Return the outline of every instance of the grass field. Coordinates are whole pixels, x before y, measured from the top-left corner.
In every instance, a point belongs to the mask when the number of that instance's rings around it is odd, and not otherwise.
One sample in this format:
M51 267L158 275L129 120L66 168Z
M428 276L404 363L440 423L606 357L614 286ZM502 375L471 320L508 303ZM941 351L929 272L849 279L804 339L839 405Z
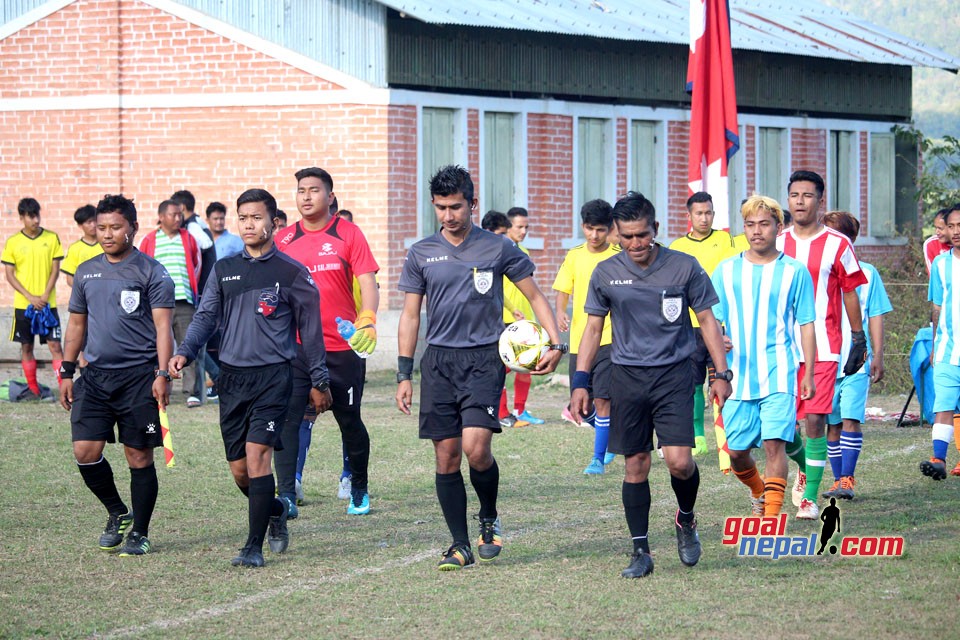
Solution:
M622 460L618 457L604 477L582 476L592 445L592 431L556 420L567 390L548 386L535 386L530 409L553 420L542 426L511 430L495 438L494 449L502 471L500 506L505 532L505 549L498 562L455 573L438 573L434 564L450 542L434 495L432 447L417 439L416 421L395 411L388 374L374 374L368 384L365 416L373 441L371 484L373 511L368 517L350 517L334 495L339 465L339 435L329 416L318 421L305 481L308 503L291 526L291 549L281 557L266 553L268 566L257 571L234 568L228 563L246 535L246 502L232 484L223 455L215 406L170 409L178 466L159 469L161 495L151 529L152 552L143 558L120 558L95 548L106 514L83 485L72 458L67 414L55 405L0 405L0 637L271 638L626 638L667 634L680 638L960 638L960 478L936 483L918 474L918 462L929 456L929 430L868 423L855 502L842 504L845 535L905 537L905 553L899 558L742 559L720 542L725 516L750 515L745 487L718 471L715 455L700 461L702 480L697 516L705 553L697 568L683 568L677 557L672 521L675 504L663 463L653 462L651 540L657 570L648 579L629 581L618 576L628 561L629 541L620 503ZM128 475L119 447L107 447L124 498L128 497ZM819 524L795 522L791 506L787 533L800 536L819 531ZM900 410L903 399L892 397L887 408ZM476 510L475 495L468 489L470 510ZM950 465L958 454L951 444Z

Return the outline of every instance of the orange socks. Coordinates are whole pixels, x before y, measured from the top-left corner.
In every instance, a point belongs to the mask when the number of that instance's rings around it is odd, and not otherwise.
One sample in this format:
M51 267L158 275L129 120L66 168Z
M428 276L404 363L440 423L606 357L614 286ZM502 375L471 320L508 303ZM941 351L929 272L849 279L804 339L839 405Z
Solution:
M764 494L765 498L764 511L764 516L775 516L779 515L782 509L786 485L786 479L782 478L766 478L765 483L765 490Z
M757 498L764 494L764 483L757 470L756 466L744 471L734 471L737 478L750 489L752 497Z

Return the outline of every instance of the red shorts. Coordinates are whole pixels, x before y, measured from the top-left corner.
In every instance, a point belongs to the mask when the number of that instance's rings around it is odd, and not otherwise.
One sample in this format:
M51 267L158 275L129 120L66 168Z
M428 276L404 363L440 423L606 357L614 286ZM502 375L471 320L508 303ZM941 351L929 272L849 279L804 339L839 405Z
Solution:
M829 415L833 410L833 399L838 370L838 362L817 361L814 365L814 382L816 389L814 397L808 400L801 399L801 383L805 374L806 363L801 363L798 370L797 387L797 421L803 418L808 414Z

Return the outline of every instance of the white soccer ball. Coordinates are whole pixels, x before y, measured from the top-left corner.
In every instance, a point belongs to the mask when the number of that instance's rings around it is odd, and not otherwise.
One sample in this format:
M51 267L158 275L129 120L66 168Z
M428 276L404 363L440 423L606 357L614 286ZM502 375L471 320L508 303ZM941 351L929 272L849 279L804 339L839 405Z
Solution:
M520 373L527 373L536 368L544 354L549 350L550 340L546 331L537 323L527 320L519 320L507 326L500 336L499 343L499 353L503 362L510 370Z

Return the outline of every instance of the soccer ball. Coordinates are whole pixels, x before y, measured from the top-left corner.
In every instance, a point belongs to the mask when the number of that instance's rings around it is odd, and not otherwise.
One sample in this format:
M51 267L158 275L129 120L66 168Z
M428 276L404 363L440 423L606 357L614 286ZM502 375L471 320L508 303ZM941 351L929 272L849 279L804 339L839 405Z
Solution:
M503 362L510 370L520 373L527 373L536 368L544 354L550 349L550 339L545 330L537 323L527 320L520 320L508 325L499 338L499 353Z

